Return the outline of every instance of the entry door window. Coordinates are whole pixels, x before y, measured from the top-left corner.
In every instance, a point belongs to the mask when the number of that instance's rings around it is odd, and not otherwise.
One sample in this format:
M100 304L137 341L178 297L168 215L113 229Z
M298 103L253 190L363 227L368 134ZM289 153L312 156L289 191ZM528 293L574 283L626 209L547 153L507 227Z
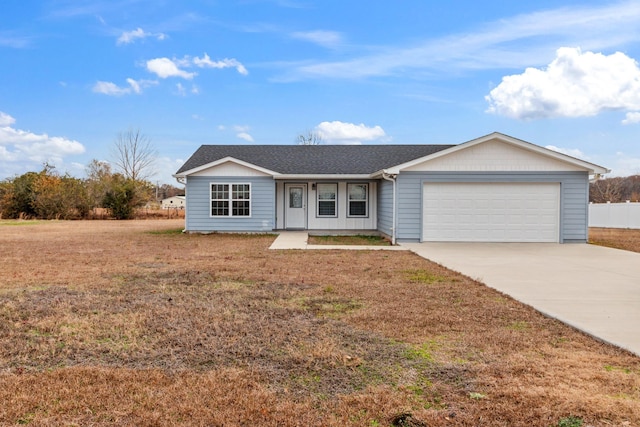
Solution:
M289 193L289 207L292 208L302 208L303 206L303 189L299 187L291 187Z

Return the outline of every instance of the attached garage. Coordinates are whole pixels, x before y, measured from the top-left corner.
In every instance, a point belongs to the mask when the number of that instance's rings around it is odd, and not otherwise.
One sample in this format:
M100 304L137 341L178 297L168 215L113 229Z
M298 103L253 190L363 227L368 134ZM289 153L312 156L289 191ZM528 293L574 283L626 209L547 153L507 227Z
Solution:
M423 188L423 202L422 241L508 242L559 242L560 208L560 184L551 182L539 183L516 183L510 182L494 183L424 183Z

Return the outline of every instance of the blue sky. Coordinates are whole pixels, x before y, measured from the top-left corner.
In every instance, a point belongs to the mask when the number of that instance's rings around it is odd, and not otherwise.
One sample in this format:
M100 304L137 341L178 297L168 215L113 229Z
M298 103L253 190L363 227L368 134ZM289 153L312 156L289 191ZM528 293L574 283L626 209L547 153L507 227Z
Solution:
M612 169L611 176L640 174L640 24L640 1L557 1L517 2L457 0L443 1L231 0L174 1L148 0L5 0L0 17L0 179L39 169L45 161L57 166L58 171L80 177L91 159L112 160L110 150L118 133L134 127L150 138L158 151L157 172L151 180L176 184L171 175L202 144L295 144L296 135L313 130L331 144L457 144L496 131L573 155Z

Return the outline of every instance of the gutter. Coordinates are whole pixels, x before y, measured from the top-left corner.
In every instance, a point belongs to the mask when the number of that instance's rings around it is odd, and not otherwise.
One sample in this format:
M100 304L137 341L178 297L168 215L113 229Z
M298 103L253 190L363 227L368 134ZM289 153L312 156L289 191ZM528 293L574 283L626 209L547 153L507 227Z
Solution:
M396 211L396 184L397 174L393 174L387 173L384 169L382 172L382 178L393 183L393 195L392 218L392 229L391 227L392 235L392 245L396 245L396 221L397 223L396 216L397 218Z

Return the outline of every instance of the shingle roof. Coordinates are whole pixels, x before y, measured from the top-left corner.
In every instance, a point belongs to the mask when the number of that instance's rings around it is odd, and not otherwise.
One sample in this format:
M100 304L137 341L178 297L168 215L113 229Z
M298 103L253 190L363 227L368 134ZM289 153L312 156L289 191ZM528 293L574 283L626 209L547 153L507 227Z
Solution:
M225 158L230 157L282 174L369 174L398 165L453 147L453 145L202 145L175 174L179 174Z

